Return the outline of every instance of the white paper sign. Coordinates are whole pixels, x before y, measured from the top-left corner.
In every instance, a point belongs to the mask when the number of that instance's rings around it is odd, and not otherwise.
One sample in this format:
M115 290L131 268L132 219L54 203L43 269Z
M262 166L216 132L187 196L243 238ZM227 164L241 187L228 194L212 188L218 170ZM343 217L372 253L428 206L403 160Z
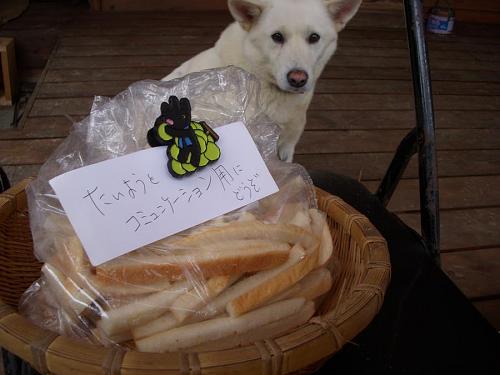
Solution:
M148 244L184 230L263 198L278 191L277 187L244 124L238 122L215 129L220 138L217 143L221 150L220 159L189 176L177 179L170 175L167 168L166 147L156 147L77 169L55 177L50 182L83 245L91 263L95 266Z

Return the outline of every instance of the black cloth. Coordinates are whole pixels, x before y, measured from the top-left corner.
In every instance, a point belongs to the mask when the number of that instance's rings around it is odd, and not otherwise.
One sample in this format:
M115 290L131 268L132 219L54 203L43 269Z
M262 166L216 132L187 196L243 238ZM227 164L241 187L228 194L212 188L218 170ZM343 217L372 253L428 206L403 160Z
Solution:
M11 186L8 178L6 174L2 168L0 166L0 193L10 188Z
M315 185L341 198L369 218L388 242L391 262L391 280L381 310L369 326L335 355L321 368L320 373L355 374L445 374L449 373L500 374L500 336L427 254L422 238L395 215L386 210L380 203L361 183L349 178L331 173L312 171L311 175Z

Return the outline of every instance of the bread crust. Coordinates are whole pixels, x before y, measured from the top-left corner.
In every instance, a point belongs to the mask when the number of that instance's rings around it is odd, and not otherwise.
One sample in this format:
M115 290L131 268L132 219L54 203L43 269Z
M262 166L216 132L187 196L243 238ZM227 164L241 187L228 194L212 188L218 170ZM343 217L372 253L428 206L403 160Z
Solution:
M136 341L136 345L139 350L145 352L160 352L181 350L187 348L209 341L211 339L218 339L229 336L235 333L242 334L256 328L281 319L297 312L304 306L305 300L300 298L282 301L261 308L236 318L230 317L225 317L207 320L201 322L179 327L142 339Z
M99 281L103 283L113 283L117 282L135 284L147 284L164 280L174 281L185 278L185 274L191 272L197 274L203 278L210 278L215 276L232 275L258 271L276 267L286 261L289 254L290 246L284 242L278 243L274 242L265 246L257 246L244 250L236 251L230 248L221 248L219 251L205 248L194 250L188 254L178 255L153 256L139 260L133 259L120 259L97 266L96 275Z
M232 300L226 306L226 310L232 317L236 317L256 308L264 304L275 296L282 292L293 285L314 269L317 263L317 247L309 251L296 263L291 263L288 267L284 267L277 273L270 277L264 279L254 288ZM291 255L297 249L301 249L300 245L295 245L291 251Z

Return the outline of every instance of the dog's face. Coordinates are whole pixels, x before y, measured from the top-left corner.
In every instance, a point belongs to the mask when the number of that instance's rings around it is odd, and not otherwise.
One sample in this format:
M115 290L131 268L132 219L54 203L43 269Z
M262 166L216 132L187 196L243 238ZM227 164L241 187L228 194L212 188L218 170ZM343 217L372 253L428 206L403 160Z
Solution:
M338 33L355 13L359 7L361 0L229 0L229 7L234 17L248 34L243 46L245 56L253 66L259 66L259 73L260 77L275 85L283 91L295 93L303 93L313 89L316 81L325 65L336 49Z

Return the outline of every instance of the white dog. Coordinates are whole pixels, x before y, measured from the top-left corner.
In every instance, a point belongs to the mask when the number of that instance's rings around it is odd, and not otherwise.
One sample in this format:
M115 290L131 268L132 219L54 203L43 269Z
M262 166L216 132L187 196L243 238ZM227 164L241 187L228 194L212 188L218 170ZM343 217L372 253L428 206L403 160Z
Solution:
M336 50L338 33L354 15L361 4L361 0L228 0L229 9L236 21L225 29L213 48L204 51L187 61L162 80L168 80L180 77L192 72L212 68L233 65L240 67L256 75L261 82L262 101L267 115L281 127L281 132L278 147L278 153L281 160L291 161L297 144L306 124L306 113L313 95L315 84L325 65Z

